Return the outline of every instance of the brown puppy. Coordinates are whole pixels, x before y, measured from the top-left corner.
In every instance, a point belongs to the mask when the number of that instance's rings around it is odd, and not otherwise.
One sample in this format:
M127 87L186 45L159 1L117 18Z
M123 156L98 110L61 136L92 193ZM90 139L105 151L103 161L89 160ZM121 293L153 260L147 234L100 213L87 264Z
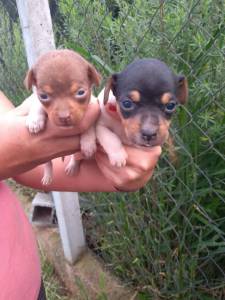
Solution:
M82 57L78 54L71 50L64 49L51 51L41 56L36 63L28 72L25 79L25 86L30 90L33 86L36 97L34 95L34 102L28 115L26 124L30 133L37 133L44 129L47 118L57 126L68 128L72 126L76 126L82 119L85 113L91 97L92 87L94 85L98 86L101 78L95 68ZM81 149L85 156L90 157L96 150L94 129L90 128L87 132L81 135ZM44 185L49 184L52 180L52 163L50 162L45 165L44 175L42 181ZM66 169L66 174L73 174L77 166L74 156L73 155Z
M97 123L96 130L96 135L99 142L103 147L109 158L111 164L120 167L126 165L127 154L123 147L123 144L131 145L137 147L152 147L158 145L162 145L168 137L168 132L172 116L174 113L178 104L185 104L188 94L187 81L185 77L181 75L175 75L166 64L159 60L155 59L138 59L127 66L121 73L113 74L109 80L104 91L98 96L101 109L101 115ZM108 101L117 113L118 118L114 118L107 111L105 105Z

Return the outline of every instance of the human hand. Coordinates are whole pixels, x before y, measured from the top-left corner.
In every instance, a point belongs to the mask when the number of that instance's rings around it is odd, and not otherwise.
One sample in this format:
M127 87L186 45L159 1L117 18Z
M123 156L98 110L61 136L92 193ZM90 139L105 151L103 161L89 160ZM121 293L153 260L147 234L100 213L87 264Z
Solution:
M93 97L93 101L89 105L86 113L79 126L72 128L61 128L49 122L47 122L45 130L37 134L30 134L25 126L27 114L32 103L32 95L16 108L13 108L0 116L0 133L2 146L0 153L0 163L1 167L0 174L0 178L6 178L28 170L40 164L48 161L56 157L69 155L80 149L80 139L79 134L83 132L91 126L95 122L98 117L100 112L98 103L96 98Z
M159 146L154 147L147 149L143 149L125 146L124 146L128 156L127 162L125 167L115 167L111 165L107 156L102 150L98 150L95 156L97 164L99 168L104 175L113 185L117 190L122 191L133 191L138 189L142 187L151 177L158 160L161 153L161 147Z

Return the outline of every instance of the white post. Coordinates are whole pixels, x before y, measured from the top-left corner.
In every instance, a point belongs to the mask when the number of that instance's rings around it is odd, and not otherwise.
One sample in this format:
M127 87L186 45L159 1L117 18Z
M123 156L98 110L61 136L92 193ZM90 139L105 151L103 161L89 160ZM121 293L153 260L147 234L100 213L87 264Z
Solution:
M83 251L85 247L85 241L83 231L82 222L78 197L78 193L60 192L62 193L56 192L52 192L56 209L61 238L65 257L66 257L69 262L72 263L78 259L80 255Z
M48 0L16 0L24 41L29 67L31 67L38 57L47 51L55 49L54 37L50 12ZM60 234L66 259L71 263L74 263L85 247L85 242L82 224L81 220L78 193L66 193L52 192L56 210L58 221Z
M54 34L53 34L51 17L50 12L49 5L47 0L16 0L21 25L27 58L29 67L33 65L38 57L42 54L48 51L55 49Z

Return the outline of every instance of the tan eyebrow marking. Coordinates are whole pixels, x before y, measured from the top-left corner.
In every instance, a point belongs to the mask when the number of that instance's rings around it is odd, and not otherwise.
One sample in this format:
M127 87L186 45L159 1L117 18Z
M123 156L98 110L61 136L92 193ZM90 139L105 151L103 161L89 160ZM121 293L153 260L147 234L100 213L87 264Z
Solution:
M170 100L172 98L172 94L170 93L164 93L161 98L162 105L163 104L167 104Z
M53 92L53 90L51 86L49 85L44 85L42 89L44 90L42 91L50 94L54 93Z
M131 99L135 102L140 102L141 98L140 92L136 90L134 90L130 92L129 95Z
M77 92L76 91L78 87L78 84L74 82L71 86L70 89L71 93Z

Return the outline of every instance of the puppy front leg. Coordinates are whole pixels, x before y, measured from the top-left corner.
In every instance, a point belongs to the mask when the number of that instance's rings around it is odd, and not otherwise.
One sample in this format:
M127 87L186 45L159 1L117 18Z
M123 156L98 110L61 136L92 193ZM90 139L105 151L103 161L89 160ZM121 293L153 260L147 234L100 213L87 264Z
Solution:
M96 135L99 142L101 144L108 156L111 164L114 166L121 167L126 165L127 154L118 136L108 128L102 125L98 124L96 127Z
M29 132L35 134L39 132L44 129L47 116L45 111L36 94L32 94L34 95L31 95L32 99L32 104L26 120L26 127L28 128Z
M96 151L96 139L95 128L96 127L92 126L85 132L81 135L80 142L81 150L85 157L88 158L92 157L93 155ZM72 176L77 174L79 170L80 166L80 160L76 159L76 154L70 156L70 159L67 165L66 164L65 172L68 176Z

